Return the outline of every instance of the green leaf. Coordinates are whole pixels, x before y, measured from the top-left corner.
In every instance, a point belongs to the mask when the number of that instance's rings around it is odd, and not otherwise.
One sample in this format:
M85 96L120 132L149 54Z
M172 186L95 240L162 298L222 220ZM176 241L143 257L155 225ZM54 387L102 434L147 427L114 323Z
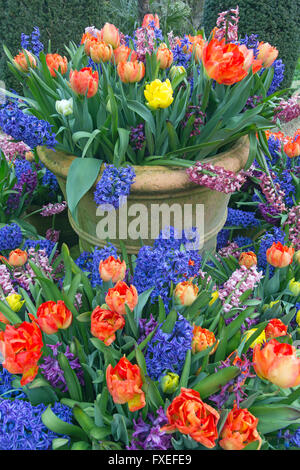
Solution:
M144 120L149 126L153 135L155 136L156 134L156 128L153 116L151 112L146 106L141 103L137 101L132 100L128 100L127 103L128 108L135 112L137 114L144 119Z
M0 301L0 310L1 312L12 324L21 323L22 320L21 319L6 303L1 300Z
M76 420L87 435L89 435L90 431L94 428L95 424L93 419L84 412L78 405L74 405L73 409L73 413Z
M221 390L221 388L240 373L240 369L234 366L230 366L216 372L201 380L192 388L199 392L201 398L203 399Z
M97 178L103 161L92 158L85 159L75 158L70 167L67 178L66 190L68 207L75 221L77 221L76 209L79 202L86 193L88 192L95 182Z
M165 333L170 333L173 331L175 324L175 323L177 320L177 312L174 310L173 310L168 314L167 318L162 327L162 331Z
M275 405L269 404L267 405L263 405L250 407L249 410L255 417L259 419L258 424L258 432L265 434L273 432L286 427L292 424L300 425L300 408L292 406L286 405Z
M83 398L82 395L82 389L76 374L72 368L71 367L68 360L64 354L60 353L58 357L58 361L61 368L62 368L70 396L73 400L81 402Z
M179 391L182 387L185 388L187 387L190 374L191 364L191 350L189 349L186 354L185 362L184 367L180 378L179 387Z
M56 433L70 436L70 437L86 441L88 440L86 433L79 427L65 422L58 418L52 411L50 405L41 416L42 421L47 428Z

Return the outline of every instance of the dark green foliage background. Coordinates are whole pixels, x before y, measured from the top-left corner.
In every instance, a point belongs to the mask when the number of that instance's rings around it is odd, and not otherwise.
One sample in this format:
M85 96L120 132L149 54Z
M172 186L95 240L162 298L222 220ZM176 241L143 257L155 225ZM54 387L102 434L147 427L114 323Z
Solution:
M258 34L260 41L268 42L279 49L279 56L285 64L285 78L282 84L283 88L291 85L292 80L296 64L300 50L300 37L299 33L300 21L300 0L205 0L203 18L206 35L208 35L216 24L218 13L235 7L239 5L240 18L239 25L239 35L244 36L245 34L250 35L251 33Z
M109 2L101 0L7 0L0 0L0 9L1 13L0 28L0 79L4 80L7 89L11 87L17 88L20 92L21 88L14 78L6 65L6 57L3 51L2 45L6 44L13 55L17 54L20 47L20 43L21 33L31 34L34 26L39 26L41 33L41 40L47 49L49 40L51 40L51 52L65 53L64 44L68 44L71 39L79 43L85 27L92 25L101 28L106 20L111 22L109 14Z

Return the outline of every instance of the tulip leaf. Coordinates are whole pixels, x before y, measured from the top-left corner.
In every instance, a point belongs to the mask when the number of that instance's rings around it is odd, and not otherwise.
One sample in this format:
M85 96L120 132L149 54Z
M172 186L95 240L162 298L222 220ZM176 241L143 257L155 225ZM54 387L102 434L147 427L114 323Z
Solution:
M56 433L70 436L70 437L86 441L88 440L86 433L79 427L65 422L58 418L53 412L50 405L41 416L42 421L47 428Z
M292 424L296 424L300 427L300 407L296 407L283 404L276 405L268 404L269 405L254 406L249 408L249 410L258 420L258 432L265 434L273 432L286 427Z
M72 163L69 170L67 178L66 189L68 207L71 213L74 220L78 222L76 210L79 202L82 198L91 188L95 182L98 176L101 167L102 161L98 159L92 158L87 158L83 159L79 158L75 158Z
M82 389L76 374L73 369L72 369L66 356L62 353L60 353L58 357L58 361L60 366L63 371L65 380L66 380L66 384L71 398L76 401L82 401L83 397L82 396Z
M1 312L12 324L21 323L21 318L7 305L4 301L0 300L0 310Z
M128 100L127 103L128 108L135 112L137 114L144 119L144 120L149 126L151 131L154 136L156 135L156 128L153 116L151 112L146 106L139 102L134 100Z
M186 356L184 365L182 373L180 379L179 385L179 389L180 391L182 387L185 388L186 388L188 384L188 380L190 375L191 363L191 350L189 349L186 354Z
M240 369L234 366L230 366L220 370L215 373L208 376L198 382L193 388L195 390L199 392L201 398L203 399L219 391L226 384L240 373Z
M164 323L161 328L164 333L170 333L173 331L175 324L177 320L177 314L176 310L172 310L167 316L167 317Z

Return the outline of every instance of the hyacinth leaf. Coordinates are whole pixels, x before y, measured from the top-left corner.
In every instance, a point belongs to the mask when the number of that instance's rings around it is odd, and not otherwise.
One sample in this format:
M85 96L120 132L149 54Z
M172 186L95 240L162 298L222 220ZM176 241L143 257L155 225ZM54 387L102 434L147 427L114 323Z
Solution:
M137 323L135 320L133 312L130 309L127 304L125 304L126 314L125 319L128 320L128 323L133 334L136 339L138 339L139 335L139 330L137 324Z
M102 164L102 160L91 158L83 159L77 158L73 160L68 173L66 188L68 207L71 213L74 220L78 222L76 211L78 203L82 198L91 188L95 182L97 178Z
M202 399L206 398L213 394L217 392L225 385L231 380L235 378L240 372L240 369L234 366L230 366L220 370L215 373L208 376L198 382L193 388L194 390L198 391Z
M265 434L273 432L286 427L292 424L296 424L300 427L300 408L292 406L286 405L277 405L268 404L268 406L252 406L249 410L255 417L259 419L258 426L258 432Z
M84 441L88 441L88 437L84 431L78 426L67 423L57 417L52 411L50 405L41 416L42 421L47 428L56 433L70 436L72 438L79 439Z
M94 420L89 416L88 416L86 412L82 410L82 408L77 405L74 405L73 410L73 414L76 420L81 427L88 436L90 432L95 426Z
M154 288L155 287L152 287L141 293L138 297L138 303L135 308L134 311L134 318L137 325L139 321L142 316L142 313L145 306Z
M137 363L138 363L140 369L143 382L145 385L146 381L147 370L145 358L143 354L139 345L136 345L135 351Z
M60 366L63 371L66 382L70 396L73 400L81 402L83 398L82 395L82 391L81 386L75 372L74 371L71 367L68 360L64 355L65 354L61 353L58 356L58 361Z
M185 388L187 387L190 374L191 366L191 350L189 349L186 354L185 362L184 365L180 379L179 386L179 391L182 387Z
M156 128L153 116L151 112L146 106L141 103L137 101L132 100L128 100L127 103L128 108L135 112L137 114L144 119L145 122L147 122L151 131L154 136L156 135Z
M52 440L52 450L66 450L68 449L69 439L60 438L56 438Z
M21 323L22 321L20 317L4 302L1 299L0 302L0 310L1 312L12 324Z
M172 310L167 316L167 318L161 328L164 333L172 333L173 330L176 322L177 320L177 314L176 310Z

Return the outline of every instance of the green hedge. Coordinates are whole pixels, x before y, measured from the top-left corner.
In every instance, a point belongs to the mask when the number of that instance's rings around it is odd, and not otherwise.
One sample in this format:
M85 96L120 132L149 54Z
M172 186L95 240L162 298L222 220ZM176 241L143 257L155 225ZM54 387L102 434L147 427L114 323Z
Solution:
M290 86L292 81L294 72L300 49L300 36L299 32L300 20L300 0L205 0L203 21L206 34L207 36L215 25L219 13L239 5L240 18L239 25L239 35L243 36L252 34L258 34L260 41L268 42L279 49L279 56L285 64L285 78L282 84L283 88Z
M0 0L0 9L2 17L0 31L0 79L5 81L7 89L11 87L20 90L20 86L12 77L12 75L6 65L6 58L2 48L2 44L6 44L11 51L13 55L17 54L20 47L21 32L30 35L35 25L40 28L42 42L47 47L49 39L51 40L51 52L65 53L64 47L71 39L79 43L85 27L92 25L101 28L105 21L109 21L110 17L108 12L109 6L109 1L93 0L32 0L28 1L12 0Z

